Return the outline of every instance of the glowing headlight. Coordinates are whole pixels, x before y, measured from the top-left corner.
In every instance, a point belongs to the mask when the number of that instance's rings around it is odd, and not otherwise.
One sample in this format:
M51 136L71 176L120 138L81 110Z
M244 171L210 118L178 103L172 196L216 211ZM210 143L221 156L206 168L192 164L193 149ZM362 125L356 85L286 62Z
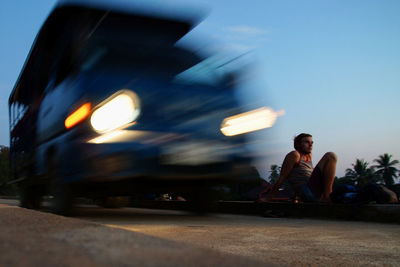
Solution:
M284 111L275 111L268 107L264 107L258 109L243 113L230 117L224 119L221 125L221 132L226 136L233 136L259 130L266 128L272 127L275 122L277 118L285 113Z
M102 133L108 132L121 127L132 122L137 119L140 113L140 107L139 100L137 95L131 91L125 90L121 90L103 102L93 113L91 117L91 125L97 132Z

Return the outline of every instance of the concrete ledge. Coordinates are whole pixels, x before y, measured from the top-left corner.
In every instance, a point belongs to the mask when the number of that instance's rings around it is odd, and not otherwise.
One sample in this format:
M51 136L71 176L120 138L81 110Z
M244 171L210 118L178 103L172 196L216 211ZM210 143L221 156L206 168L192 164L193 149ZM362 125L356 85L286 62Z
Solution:
M284 217L307 218L332 219L339 220L350 220L374 222L400 223L400 204L373 204L363 205L308 203L264 203L258 203L247 201L219 201L211 210L212 212L236 214L255 215L269 217ZM130 206L134 207L158 209L191 210L190 202L174 201L137 201Z
M17 200L20 198L17 196L0 196L0 199L12 199Z
M218 207L218 212L223 212L247 214L260 214L267 217L285 217L308 218L315 218L347 220L368 221L381 222L400 223L400 205L396 204L388 204L382 205L378 204L358 205L310 203L302 203L298 204L290 203L271 203L227 202L219 202Z
M257 203L250 201L220 201L209 207L211 212L251 215L270 217L314 218L338 220L347 220L373 222L400 223L400 204L375 204L361 205L339 204L307 203L298 203L296 204L287 202ZM187 201L151 201L138 200L131 202L129 206L141 208L158 209L184 210L193 211L193 207L191 203ZM93 201L82 199L77 200L77 204L87 204L94 205ZM1 199L5 199L16 200L16 197L12 197L0 196Z

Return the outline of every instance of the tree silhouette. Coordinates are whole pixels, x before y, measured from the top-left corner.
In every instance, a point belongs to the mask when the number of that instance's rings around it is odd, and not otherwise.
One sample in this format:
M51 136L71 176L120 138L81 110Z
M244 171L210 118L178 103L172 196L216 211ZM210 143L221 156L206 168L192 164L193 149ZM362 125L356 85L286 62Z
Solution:
M355 182L357 186L361 187L369 183L377 182L377 176L375 175L375 171L373 167L368 167L369 163L365 161L362 159L356 159L356 163L351 165L354 167L351 170L350 168L346 169L346 177L350 178Z
M281 167L275 164L273 165L271 165L270 168L269 182L272 183L276 183L280 176L280 173Z
M10 185L6 182L8 182L10 178L9 161L9 148L4 146L0 146L0 194L9 195L15 195L17 192L16 184Z
M395 167L393 167L399 163L399 162L400 161L396 160L391 161L391 158L393 156L386 153L382 155L379 155L378 159L375 159L374 162L379 163L373 167L377 168L376 174L378 174L382 179L386 185L393 185L394 183L394 179L396 176L396 174L399 170Z

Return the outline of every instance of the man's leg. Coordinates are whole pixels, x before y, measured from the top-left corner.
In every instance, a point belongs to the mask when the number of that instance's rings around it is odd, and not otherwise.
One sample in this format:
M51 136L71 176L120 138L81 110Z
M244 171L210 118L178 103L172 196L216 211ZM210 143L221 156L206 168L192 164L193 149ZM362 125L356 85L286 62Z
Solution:
M311 177L310 176L309 186L312 191L316 197L323 201L330 201L329 196L332 191L333 184L335 176L337 158L336 154L332 152L327 152L318 163Z

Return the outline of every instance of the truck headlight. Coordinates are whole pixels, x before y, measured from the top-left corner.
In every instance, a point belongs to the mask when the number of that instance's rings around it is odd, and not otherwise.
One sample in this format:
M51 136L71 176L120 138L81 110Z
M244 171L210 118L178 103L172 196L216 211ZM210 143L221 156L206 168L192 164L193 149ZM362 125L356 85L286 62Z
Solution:
M135 121L138 117L140 113L140 105L138 96L134 92L127 90L121 90L107 99L101 103L97 109L93 112L90 121L92 126L97 132L102 133L108 132L121 127L125 125Z
M222 122L220 130L226 136L233 136L247 133L271 127L273 126L277 118L285 114L285 110L275 111L271 108L267 107L264 107L257 109L226 118Z

